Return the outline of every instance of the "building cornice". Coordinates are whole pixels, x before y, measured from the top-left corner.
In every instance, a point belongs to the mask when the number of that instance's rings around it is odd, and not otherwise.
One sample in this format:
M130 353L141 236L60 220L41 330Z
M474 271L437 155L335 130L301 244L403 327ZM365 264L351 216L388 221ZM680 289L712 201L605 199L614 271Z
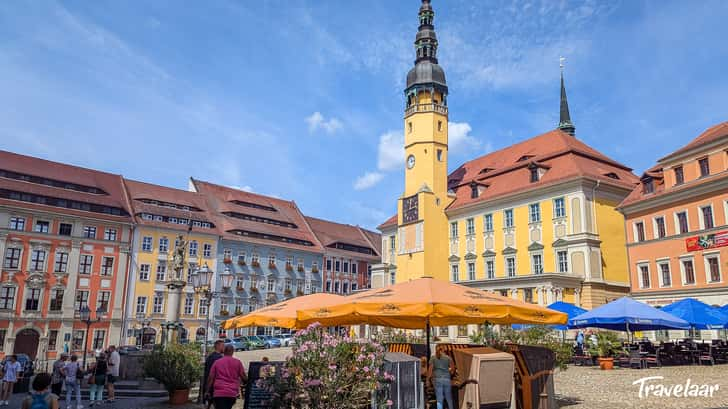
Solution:
M574 275L550 273L534 274L512 277L505 277L492 279L457 282L459 284L471 287L489 287L508 288L513 286L524 285L542 286L547 284L569 286L580 286L583 281L582 277Z
M646 198L634 203L618 207L617 209L627 217L634 213L648 211L658 207L663 207L668 206L676 202L688 201L698 196L728 189L728 173L724 172L715 175L715 179L702 183L691 186L687 185L682 188L671 191L667 191L660 195Z

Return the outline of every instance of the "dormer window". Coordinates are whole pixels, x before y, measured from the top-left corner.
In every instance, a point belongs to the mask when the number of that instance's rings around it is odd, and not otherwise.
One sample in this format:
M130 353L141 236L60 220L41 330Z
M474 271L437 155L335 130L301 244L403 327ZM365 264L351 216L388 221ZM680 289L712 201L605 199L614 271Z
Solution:
M523 155L525 156L521 156L517 161L518 162L520 162L528 160L534 157L534 155Z
M618 180L620 179L618 175L616 173L612 172L605 174L606 177L613 179Z
M643 193L645 194L649 194L654 192L654 183L653 178L646 178L642 180L643 184Z
M477 183L474 183L474 182L470 184L471 192L471 199L473 199L478 198L479 194L479 189Z
M539 171L540 170L536 167L531 167L530 169L529 167L530 173L530 182L533 183L538 182L540 178Z
M483 174L485 174L493 170L493 168L484 168L478 173Z

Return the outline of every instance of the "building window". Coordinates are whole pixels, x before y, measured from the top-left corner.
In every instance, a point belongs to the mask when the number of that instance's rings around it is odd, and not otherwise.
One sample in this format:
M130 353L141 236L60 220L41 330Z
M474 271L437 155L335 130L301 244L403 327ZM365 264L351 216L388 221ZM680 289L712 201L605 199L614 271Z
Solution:
M56 351L57 349L57 341L59 333L58 330L51 330L49 331L48 342L48 350L51 351Z
M469 235L474 235L475 233L475 227L474 220L473 218L469 218L467 219L466 220L466 234Z
M356 275L357 273L357 266L356 262L352 262L351 267L351 271L352 275ZM301 269L302 267L302 260L301 262Z
M106 228L104 231L104 240L111 241L116 241L117 237L117 230L113 228Z
M543 274L543 258L541 254L533 254L532 257L532 266L533 274Z
M523 291L523 297L525 302L529 303L533 303L533 289L531 288L524 288Z
M514 209L508 209L504 210L504 224L506 228L510 228L514 227L513 210Z
M506 260L506 264L507 276L510 277L515 277L516 275L516 267L515 258L513 257L507 257Z
M641 242L645 241L645 236L644 223L642 222L638 222L634 224L635 228L635 232L636 240L637 242Z
M341 266L341 262L337 259L336 261L335 259L334 266L335 267L334 270L336 272L340 272L341 270L340 271Z
M160 237L159 239L159 243L158 247L160 253L167 253L169 248L169 239L166 237Z
M79 312L84 306L88 306L89 291L85 290L80 290L76 292L75 306L74 304L75 312Z
M564 198L557 198L553 200L554 212L554 217L558 218L562 218L566 216L565 207L565 203Z
M160 314L163 312L164 294L161 292L155 292L153 299L153 306L152 313L155 314Z
M558 272L561 273L567 273L568 271L568 252L566 251L558 251L557 254Z
M143 296L139 296L141 297L137 297L136 306L136 307L135 311L137 316L144 316L146 315L146 311L147 297Z
M83 231L83 237L86 238L95 239L96 237L96 227L92 226L84 226Z
M151 252L152 250L152 242L153 238L150 236L146 236L142 238L142 251L147 252ZM160 240L160 253L161 251L161 238Z
M486 273L486 277L489 279L494 279L495 277L495 265L494 260L490 259L485 261L485 265Z
M207 307L206 300L202 299L200 299L198 303L198 315L201 316L207 316ZM250 307L252 308L253 306L251 305Z
M268 257L268 265L271 266L275 266L276 264L276 257L274 254L270 254Z
M657 237L659 238L663 238L666 236L666 232L665 223L664 217L657 217L656 219L655 217L655 222Z
M5 286L0 287L0 310L10 310L14 309L14 300L16 289L15 287Z
M23 231L25 228L25 218L21 217L11 217L10 220L9 225L9 229L14 230Z
M6 249L4 263L4 268L9 269L18 269L20 264L21 248L16 248L10 247Z
M157 264L156 273L156 281L162 282L165 281L166 277L166 265L164 262L160 262Z
M713 217L712 206L706 206L701 208L702 217L703 223L703 228L706 229L710 229L714 227Z
M64 236L71 236L72 232L72 224L66 223L60 223L59 228L59 233L57 234Z
M326 292L331 292L331 281L329 280L327 280L326 285Z
M541 221L540 208L540 204L538 203L534 203L536 204L530 204L529 207L529 222L532 223L536 223Z
M642 180L643 186L643 193L646 194L650 194L654 192L654 183L652 178L646 178Z
M458 222L451 222L450 225L450 238L457 238L458 236Z
M676 214L680 234L684 234L688 232L689 231L688 224L687 212L683 211Z
M707 157L699 159L699 163L700 173L701 177L705 177L709 175L710 173L709 162Z
M343 271L344 273L348 273L349 268L349 264L346 260L343 264Z
M267 282L267 291L270 292L274 292L275 290L275 280L273 279L268 279Z
M532 167L528 170L530 170L530 182L533 183L538 182L539 180L539 169L536 167Z
M340 282L339 281L335 281L334 284L334 293L339 293L340 286Z
M640 273L640 287L643 288L650 288L650 281L649 266L647 265L640 265L638 266Z
M92 349L101 349L104 347L104 343L106 332L106 330L101 329L99 330L94 330Z
M109 291L101 291L98 293L97 300L97 311L101 311L101 312L105 313L109 311L110 293Z
M50 223L46 221L36 221L35 227L34 231L40 233L48 233L49 231L49 227Z
M452 264L451 267L451 281L454 282L458 282L459 280L459 265L455 264Z
M57 252L55 256L54 268L54 272L59 273L64 273L67 271L68 261L68 253L62 252Z
M485 215L484 216L484 228L485 232L493 232L493 215L491 214L487 214Z
M720 282L721 280L720 264L718 256L706 256L706 264L707 268L706 269L709 274L709 279L711 283Z
M679 166L674 168L675 183L676 185L680 185L684 183L684 178L683 167Z
M468 272L468 280L473 281L476 279L476 267L474 262L470 262L467 264Z
M83 330L74 330L73 332L71 349L77 351L82 350L83 348L83 344L85 336L85 331Z
M45 250L32 250L31 256L31 260L30 269L36 271L41 271L44 269L46 254Z
M31 288L26 290L26 294L25 311L39 311L39 306L41 291L41 289Z
M204 243L206 244L203 244L203 257L206 258L210 258L212 253L212 245L208 243Z
M479 194L479 189L478 184L473 182L473 183L470 184L471 192L471 199L473 199L478 198Z
M443 153L442 149L437 149L437 160L438 162L442 162L442 153Z
M108 276L112 275L113 271L114 259L113 257L103 257L102 261L103 261L101 268L101 275L104 276Z
M467 337L468 335L467 325L458 325L457 328L457 333L458 337Z
M184 305L184 314L187 315L193 315L194 302L194 298L191 294L187 294Z
M54 288L51 290L49 310L57 312L62 310L63 299L64 295L64 288Z
M666 263L662 263L658 264L660 270L661 282L661 287L669 287L671 286L671 282L670 267L668 262L664 262Z
M331 271L332 269L332 261L331 259L327 259L326 262L326 269L327 271Z
M88 275L90 275L92 271L93 256L91 255L82 255L80 256L79 267L79 274Z
M449 337L449 327L447 326L443 326L438 328L438 336L441 337Z
M141 264L139 267L139 280L144 281L149 281L150 277L150 264Z
M197 257L198 249L198 242L194 240L189 242L189 257Z
M691 260L682 260L683 273L684 279L684 284L695 284L695 277L693 261Z

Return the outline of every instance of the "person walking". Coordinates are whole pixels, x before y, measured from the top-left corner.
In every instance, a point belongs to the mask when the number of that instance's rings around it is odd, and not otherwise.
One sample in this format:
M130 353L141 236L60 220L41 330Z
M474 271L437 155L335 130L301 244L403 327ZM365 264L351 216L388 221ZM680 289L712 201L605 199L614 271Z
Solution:
M8 406L10 397L12 395L14 386L20 376L21 378L23 370L22 365L17 360L17 355L10 355L7 360L2 371L4 372L2 380L3 380L2 390L0 394L0 405Z
M431 358L428 374L431 382L435 389L437 409L444 409L444 404L446 401L449 409L455 409L452 393L451 376L454 371L454 366L452 361L449 356L443 353L441 346L437 346L435 356Z
M59 359L55 361L52 368L51 383L51 392L57 396L60 396L62 392L62 388L64 380L64 377L62 373L62 369L65 365L69 355L65 353L61 353Z
M109 370L107 379L108 389L108 398L107 403L113 403L115 400L115 384L119 377L120 371L120 355L115 346L111 345L109 348L108 364Z
M59 409L59 398L57 394L49 392L48 388L52 385L52 376L47 373L40 373L35 376L32 384L33 392L22 401L21 409Z
M67 409L73 409L72 402L73 395L75 392L77 409L82 409L83 407L81 400L80 389L80 384L84 374L78 362L77 363L78 358L76 355L72 355L69 360L62 369L62 373L65 378L66 396L66 403Z
M246 382L247 378L241 361L233 357L234 348L231 344L224 347L224 356L213 363L210 371L208 383L208 389L212 388L212 397L215 409L232 409L240 392L240 386Z
M103 391L106 383L108 367L105 353L100 353L96 361L88 371L91 375L89 379L90 391L89 406L93 407L94 405L103 403Z
M206 358L203 376L203 396L206 403L207 403L205 407L209 409L212 404L212 390L207 387L210 371L214 363L219 359L223 357L224 345L224 340L217 340L214 344L212 352Z

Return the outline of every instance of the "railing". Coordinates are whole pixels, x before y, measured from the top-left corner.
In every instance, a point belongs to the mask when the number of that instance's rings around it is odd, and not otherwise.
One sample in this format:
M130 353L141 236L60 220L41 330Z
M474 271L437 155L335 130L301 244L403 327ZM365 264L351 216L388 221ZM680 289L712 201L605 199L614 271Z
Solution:
M440 104L430 103L424 104L417 104L406 108L405 113L405 117L417 112L434 112L439 113L444 115L448 115L448 107Z

